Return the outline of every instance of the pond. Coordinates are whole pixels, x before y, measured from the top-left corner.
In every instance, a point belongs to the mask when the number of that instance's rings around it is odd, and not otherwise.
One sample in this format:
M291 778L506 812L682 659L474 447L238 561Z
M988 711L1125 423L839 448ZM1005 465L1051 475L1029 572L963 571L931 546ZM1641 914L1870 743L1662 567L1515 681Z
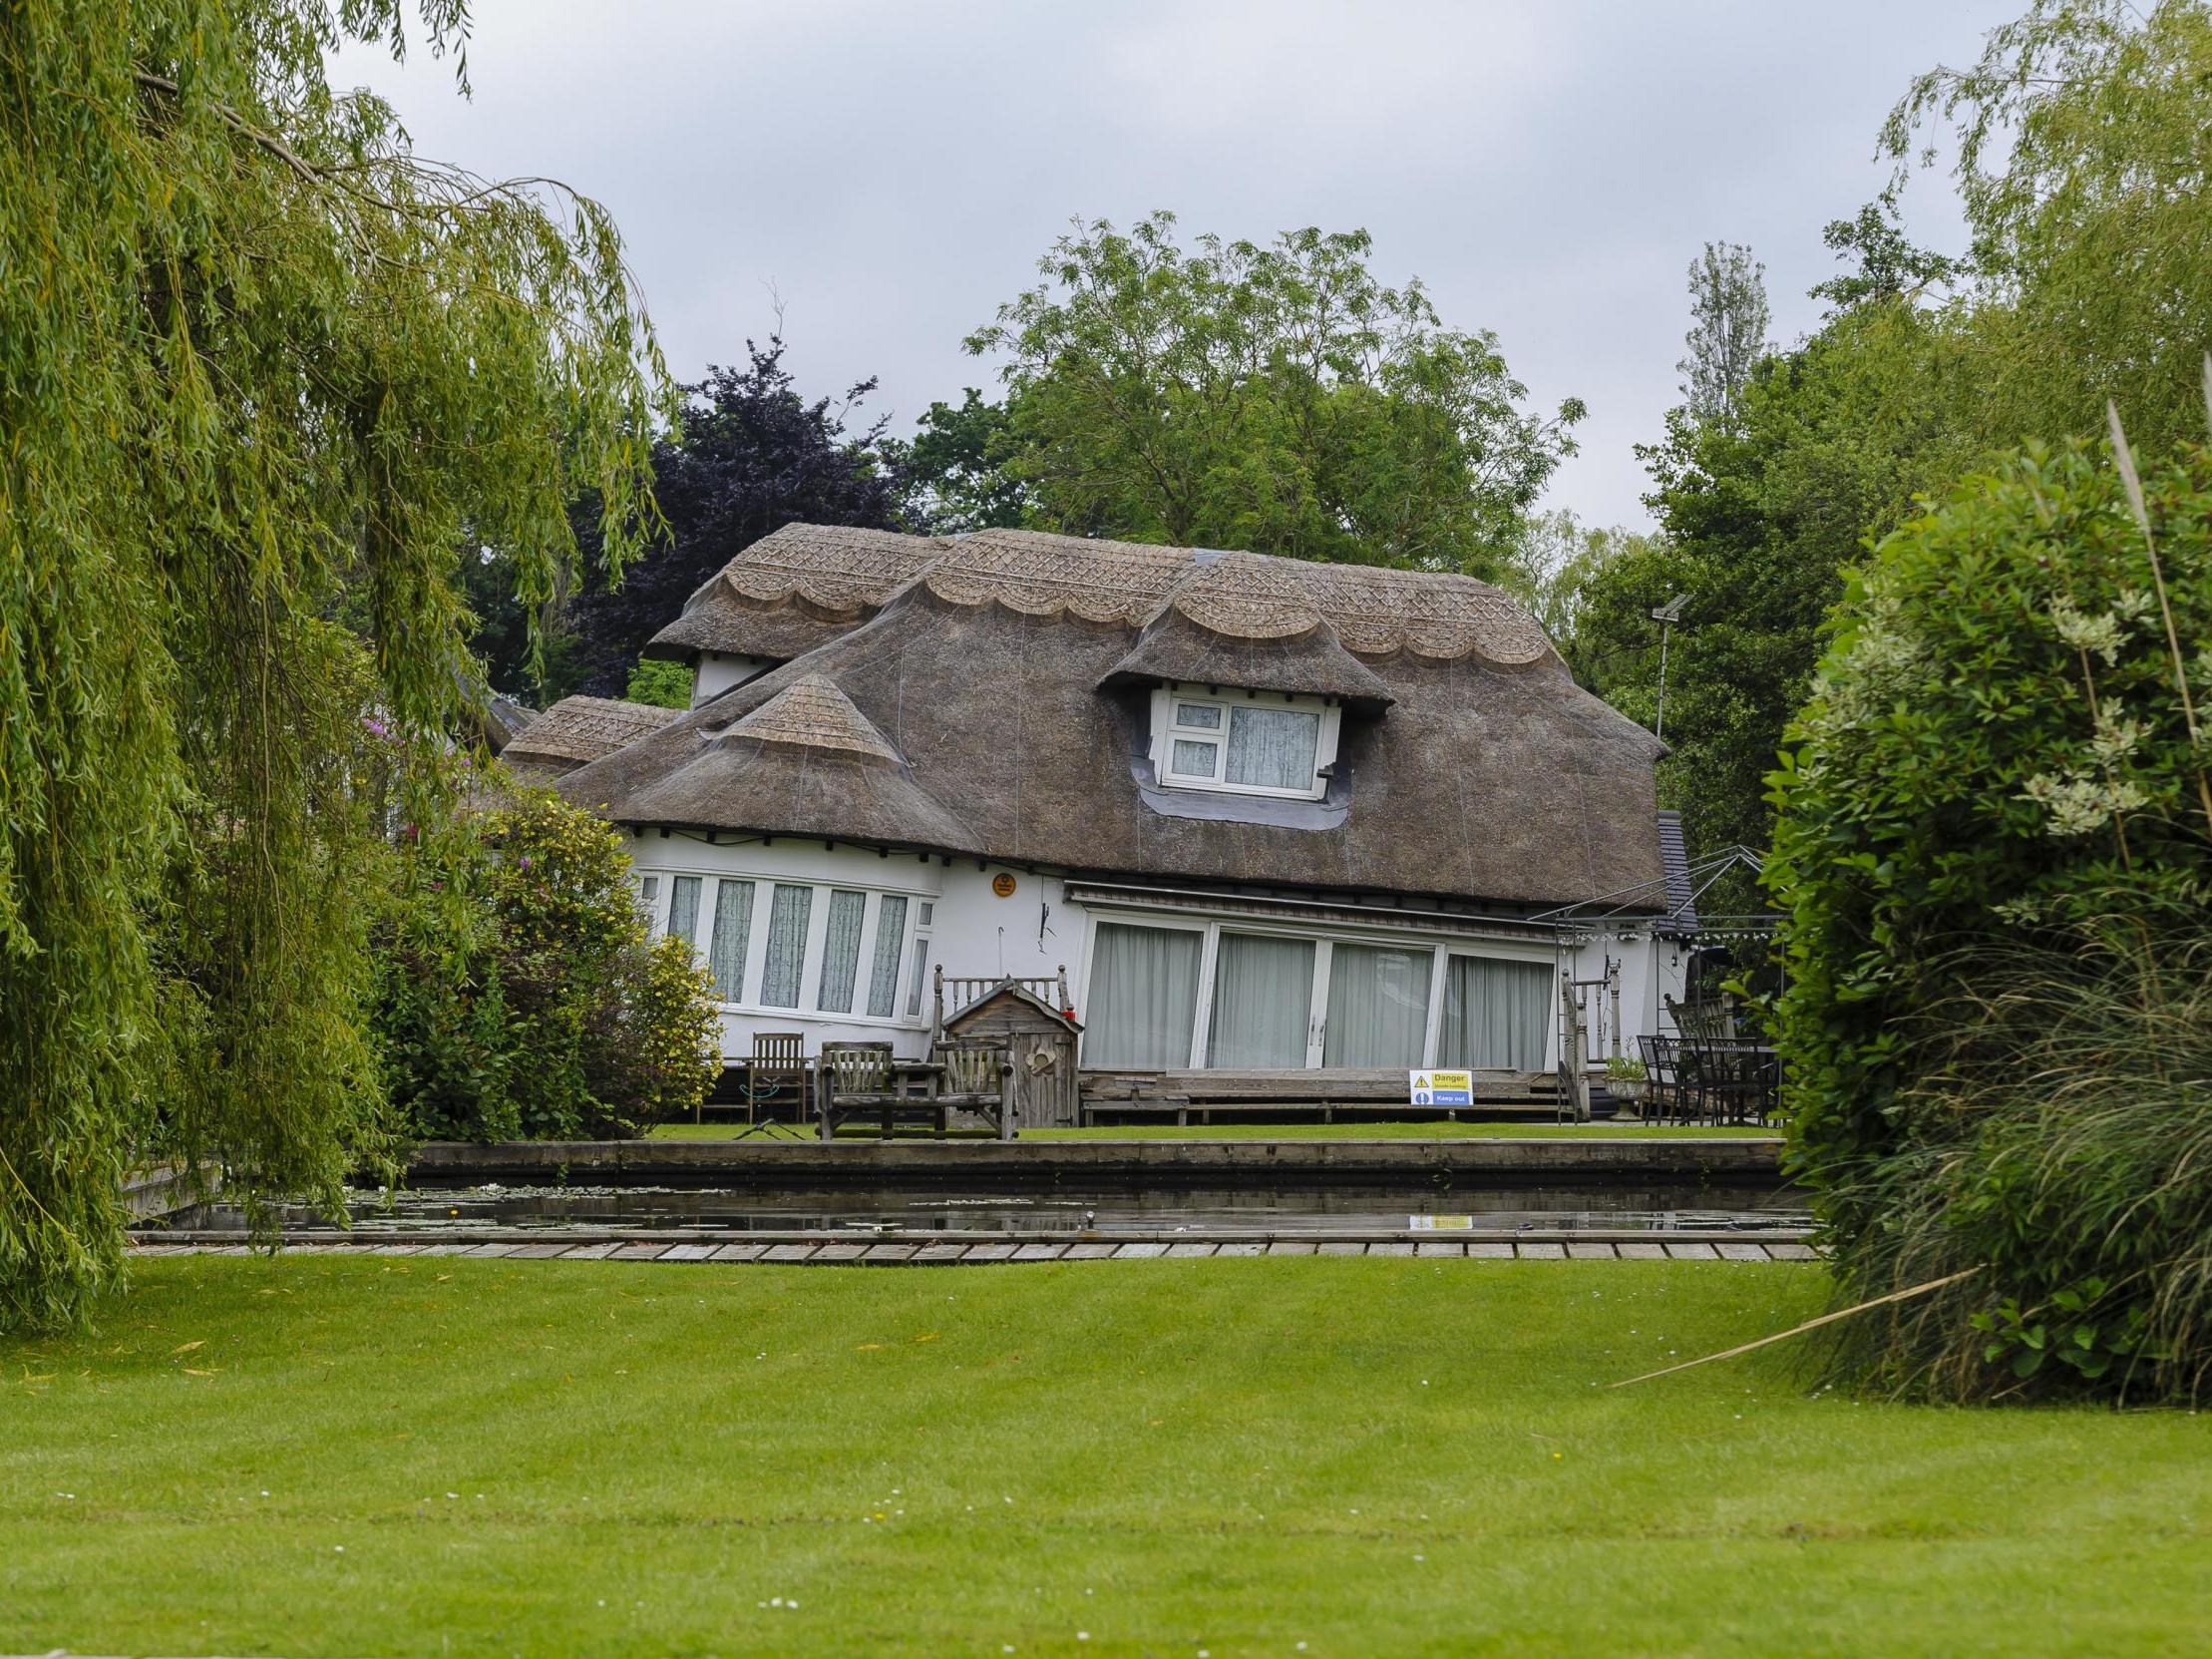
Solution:
M643 1234L674 1229L727 1233L808 1231L1067 1235L1189 1231L1355 1232L1618 1229L1706 1233L1810 1226L1801 1193L1773 1186L1612 1180L1567 1186L1456 1187L1428 1192L1385 1186L1292 1186L1155 1190L1058 1188L1038 1193L902 1188L817 1190L632 1186L509 1186L496 1183L398 1192L356 1189L347 1202L354 1231L366 1237L595 1229ZM179 1211L167 1224L179 1230L243 1233L243 1215L233 1207L213 1202ZM303 1206L281 1211L285 1230L326 1227L328 1218Z

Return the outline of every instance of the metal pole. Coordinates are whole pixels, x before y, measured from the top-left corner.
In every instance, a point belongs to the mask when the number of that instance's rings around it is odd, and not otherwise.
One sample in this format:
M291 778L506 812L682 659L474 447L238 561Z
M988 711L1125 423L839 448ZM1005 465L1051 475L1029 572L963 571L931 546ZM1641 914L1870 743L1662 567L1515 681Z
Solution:
M1666 604L1650 612L1652 620L1661 622L1661 652L1659 668L1658 708L1655 725L1655 736L1663 742L1663 718L1667 649L1672 623L1678 620L1687 595L1675 595Z

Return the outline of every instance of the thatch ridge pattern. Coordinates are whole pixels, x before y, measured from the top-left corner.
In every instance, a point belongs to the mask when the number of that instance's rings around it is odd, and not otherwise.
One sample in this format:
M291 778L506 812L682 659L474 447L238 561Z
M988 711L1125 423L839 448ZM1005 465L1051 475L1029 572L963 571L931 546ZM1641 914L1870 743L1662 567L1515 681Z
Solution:
M826 611L848 614L880 607L894 592L935 563L943 544L935 540L871 529L791 524L752 544L727 565L718 579L739 594L756 601L773 602L799 596ZM687 612L704 598L704 589L685 605Z
M1448 662L1474 653L1506 666L1537 662L1553 648L1540 625L1506 594L1486 583L1453 574L1316 563L1242 552L1222 553L998 528L952 538L909 537L882 530L791 524L750 545L687 602L684 614L655 636L654 647L725 649L777 655L773 616L803 608L844 622L809 619L814 626L833 628L863 623L903 589L918 582L945 602L971 607L994 603L1039 619L1067 614L1095 622L1140 628L1171 609L1226 638L1259 641L1300 636L1326 618L1344 648L1381 658L1405 651Z
M741 737L814 749L847 752L903 765L903 759L882 733L826 675L816 672L802 676L755 709L720 730L702 730L702 738Z
M573 694L554 703L508 742L502 754L512 762L525 763L539 760L588 762L619 749L639 737L660 729L678 716L679 710L619 699Z

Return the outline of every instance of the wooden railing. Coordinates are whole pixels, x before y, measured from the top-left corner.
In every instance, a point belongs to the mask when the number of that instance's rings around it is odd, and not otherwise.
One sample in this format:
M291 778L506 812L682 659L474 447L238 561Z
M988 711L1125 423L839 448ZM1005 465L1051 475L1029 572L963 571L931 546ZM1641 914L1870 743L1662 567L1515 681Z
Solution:
M945 1019L1000 985L1009 983L1027 992L1056 1011L1071 1011L1065 965L1060 965L1055 976L1012 977L1008 976L947 976L941 964L934 968L934 1004L931 1041L941 1037Z

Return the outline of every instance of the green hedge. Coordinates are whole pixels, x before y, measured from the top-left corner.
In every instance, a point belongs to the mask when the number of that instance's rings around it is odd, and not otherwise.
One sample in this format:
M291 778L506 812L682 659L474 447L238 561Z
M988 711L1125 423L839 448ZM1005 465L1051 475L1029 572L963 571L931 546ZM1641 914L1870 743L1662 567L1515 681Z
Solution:
M2212 457L2192 452L2145 481L2158 568L2116 470L2082 447L2028 450L1892 534L1850 581L1828 651L1772 789L1779 816L1767 879L1784 911L1788 986L1778 1008L1794 1158L1816 1195L1847 1291L1876 1296L1937 1262L1956 1262L1970 1234L1987 1269L1953 1306L1961 1322L2011 1306L2033 1317L2064 1286L2036 1281L2037 1235L2067 1226L2043 1205L2023 1236L1999 1250L2026 1215L1985 1201L1974 1224L1958 1206L1920 1201L1998 1149L1982 1138L2000 1115L2016 1163L2022 1119L1991 1090L2028 1085L2035 1044L2079 1014L2073 1082L2142 1073L2142 1056L2110 1042L2116 1020L2036 989L2130 973L2151 998L2181 996L2155 964L2198 958L2212 892L2212 836L2200 781L2212 751L2191 739L2158 590L2161 576L2195 702L2212 706ZM2103 1276L2074 1252L2067 1268L2109 1303L2142 1286L2140 1267ZM2181 1078L2162 1109L2205 1114L2212 1106ZM1907 1375L1928 1355L1890 1350L1879 1364ZM1901 1227L1927 1246L1929 1230L1955 1229L1942 1249L1905 1248ZM2168 1008L2184 1032L2202 1009ZM2128 1133L2124 1111L2105 1130Z

